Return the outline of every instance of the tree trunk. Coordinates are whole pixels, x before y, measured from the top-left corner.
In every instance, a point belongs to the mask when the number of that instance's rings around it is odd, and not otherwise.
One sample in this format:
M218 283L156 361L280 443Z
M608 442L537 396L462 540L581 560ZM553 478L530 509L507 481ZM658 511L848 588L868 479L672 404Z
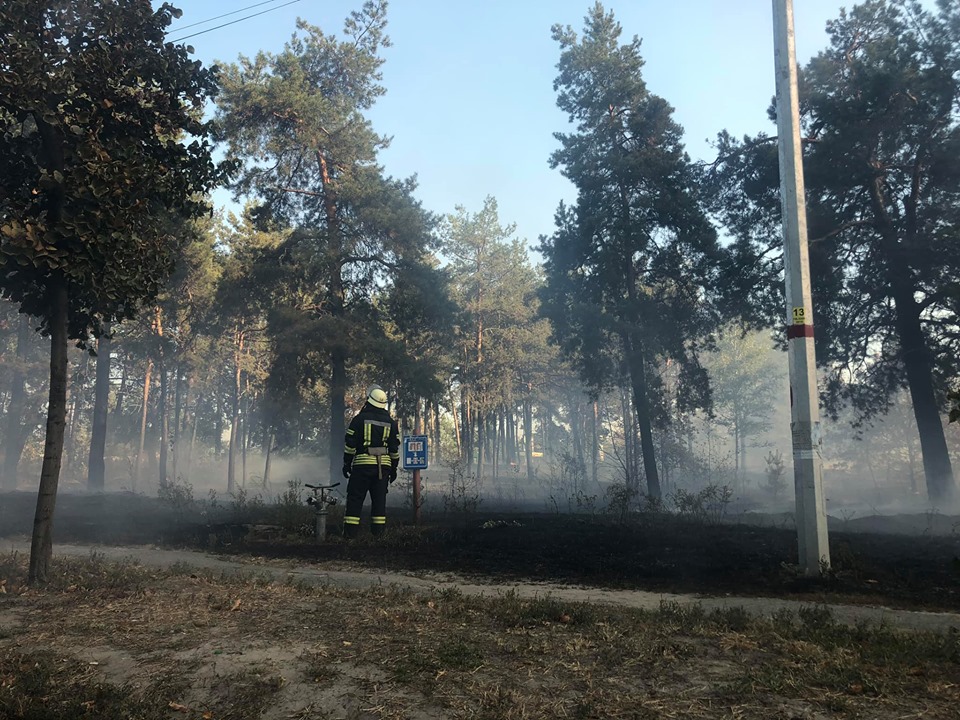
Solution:
M498 478L500 469L502 444L501 442L502 428L502 416L499 407L491 414L489 422L489 430L492 447L490 455L492 463L492 475L495 482Z
M236 461L237 445L239 436L241 381L241 358L244 341L244 332L238 328L235 333L234 366L234 377L232 399L232 417L228 451L227 493L233 493L236 486Z
M932 379L931 365L919 318L919 310L912 294L901 292L895 294L896 315L902 355L911 396L921 447L921 452L929 500L940 503L952 500L955 489L953 471Z
M25 366L27 350L31 330L28 316L21 314L18 321L17 349L16 353L17 361L11 380L10 400L7 408L6 429L4 440L4 462L2 474L2 488L6 490L17 489L17 471L23 447L19 440L23 435L21 427L25 420L24 413L26 402L26 371Z
M199 393L195 402L191 431L191 438L188 450L186 464L186 476L189 480L191 476L192 460L194 452L196 441L198 422L198 418L197 414L202 396Z
M453 391L451 386L449 393L451 404L451 415L453 419L455 440L457 449L457 455L458 459L463 458L463 450L461 438L460 422L459 417L458 410Z
M223 416L223 403L222 378L218 378L217 386L215 392L215 412L214 445L215 457L219 460L222 456Z
M53 522L62 456L66 412L68 296L65 280L51 280L51 310L49 326L51 335L50 381L44 452L32 537L28 578L30 583L46 581L52 556Z
M121 369L121 377L114 408L114 426L119 426L122 421L122 411L123 403L127 386L128 372L128 365L126 356L121 351L119 358Z
M249 377L246 378L243 400L243 411L241 415L241 487L246 487L247 467L247 449L249 438Z
M599 448L599 414L598 401L592 402L592 450L591 454L592 466L592 481L595 487L598 482Z
M739 414L734 403L733 422L734 440L735 476L735 485L739 485L741 474L741 457L740 453L741 447L741 436Z
M345 399L347 382L346 375L346 353L338 347L331 354L332 369L330 426L331 430L330 443L329 473L330 483L339 476L342 464L346 429L346 403Z
M96 378L95 385L95 398L92 422L90 447L88 459L88 490L95 492L103 491L105 484L105 451L110 382L111 345L110 328L108 324L104 326L104 334L98 339L97 346Z
M639 491L639 482L634 472L633 449L634 451L632 436L634 427L633 420L633 412L629 400L629 394L626 389L621 388L620 392L624 445L625 484L632 490Z
M632 386L634 403L640 435L642 460L647 483L647 492L650 497L656 499L662 498L654 444L647 384L645 363L642 348L639 343L627 333L623 333L623 339L628 360Z
M178 358L175 367L174 396L174 412L172 430L171 457L172 467L172 476L176 482L178 476L178 469L180 449L180 444L182 404L183 400L182 393L182 361Z
M167 484L167 463L169 451L169 431L167 407L168 389L168 374L163 340L164 336L162 310L158 305L155 309L154 329L158 340L158 369L160 392L158 407L158 427L160 435L159 441L158 470L159 488L165 488Z
M915 247L916 236L916 191L907 200L908 242L905 246L901 244L883 201L883 177L876 177L868 186L872 208L886 258L888 281L895 306L897 332L900 343L901 358L904 364L918 431L929 499L933 502L947 502L953 499L955 487L951 462L933 383L932 371L933 365L923 332L918 304L915 295L916 288L907 247Z
M576 472L574 480L575 484L574 491L581 490L580 483L582 479L584 479L586 466L585 459L583 432L583 414L581 411L580 399L575 397L571 394L568 398L571 414L569 418L573 437L574 450L574 454L576 465Z
M132 482L132 491L136 491L140 478L145 445L147 420L150 389L152 377L153 362L151 358L148 358L144 379L143 394L143 398L138 449Z
M742 478L741 487L745 487L747 480L747 454L746 435L741 430L740 437L740 442L741 446L740 451L740 459Z
M465 464L465 473L470 474L473 465L474 453L473 432L471 406L469 393L466 389L462 390L461 407L462 419L461 426L461 430L464 453L463 459Z
M523 402L523 417L525 448L525 459L527 471L527 478L531 487L533 486L535 479L533 464L533 434L532 411L532 404L530 398L525 398Z
M433 455L435 463L439 463L441 456L441 445L442 439L440 406L439 401L435 401L432 406L433 410L434 432L434 448Z
M164 488L167 484L167 464L169 452L169 429L167 407L168 385L168 374L166 369L162 351L161 350L158 372L159 378L160 392L158 400L159 412L160 443L158 469L159 487Z
M77 367L73 375L74 381L72 387L68 390L72 404L68 417L68 422L66 431L62 464L62 475L65 470L67 477L72 477L76 474L73 466L75 451L77 429L82 408L82 402L85 394L84 389L89 367L89 354L84 352L82 365Z
M486 438L485 417L478 415L475 420L474 425L477 439L476 476L478 479L482 478L483 468L485 461L485 450Z
M266 447L264 472L262 482L262 487L267 488L270 481L271 471L272 450L275 436L271 433L268 438L268 442Z

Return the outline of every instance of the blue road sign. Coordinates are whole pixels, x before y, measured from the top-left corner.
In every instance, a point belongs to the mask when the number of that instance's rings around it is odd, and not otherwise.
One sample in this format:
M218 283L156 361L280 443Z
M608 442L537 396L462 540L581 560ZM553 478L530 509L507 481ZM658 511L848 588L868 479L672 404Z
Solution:
M427 451L428 443L428 439L426 435L412 435L403 438L403 447L402 466L404 470L428 469L428 456Z

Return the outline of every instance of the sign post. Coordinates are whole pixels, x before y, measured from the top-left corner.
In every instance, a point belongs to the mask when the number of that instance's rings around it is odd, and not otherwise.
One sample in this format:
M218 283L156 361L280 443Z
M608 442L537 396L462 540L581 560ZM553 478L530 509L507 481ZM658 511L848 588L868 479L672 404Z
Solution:
M415 524L419 525L421 521L421 482L420 471L428 468L428 439L426 435L411 435L403 438L403 449L402 462L403 470L413 470L413 499Z

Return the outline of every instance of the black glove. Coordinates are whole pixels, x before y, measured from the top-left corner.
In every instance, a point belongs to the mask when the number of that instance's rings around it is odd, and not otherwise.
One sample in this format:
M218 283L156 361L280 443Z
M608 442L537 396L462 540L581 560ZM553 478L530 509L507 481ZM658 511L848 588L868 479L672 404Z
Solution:
M389 478L389 483L393 483L397 478L398 472L396 467L391 467L388 478Z
M342 468L342 473L344 478L348 479L350 478L351 470L351 466L348 464L344 464Z

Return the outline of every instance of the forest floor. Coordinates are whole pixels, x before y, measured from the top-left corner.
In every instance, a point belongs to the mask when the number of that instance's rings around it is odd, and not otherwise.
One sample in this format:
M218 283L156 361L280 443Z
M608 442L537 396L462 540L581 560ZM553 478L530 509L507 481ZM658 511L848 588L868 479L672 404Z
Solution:
M386 538L312 542L235 522L190 522L181 512L163 544L111 547L92 543L145 543L157 532L132 505L92 523L67 500L56 538L84 544L57 545L53 579L42 589L24 585L26 538L12 537L15 502L0 510L0 566L0 717L23 718L429 718L644 717L735 718L955 718L960 694L960 544L953 532L915 536L833 532L833 570L823 580L804 579L795 570L795 532L775 527L698 523L667 516L633 517L480 514L430 519L420 528L394 524Z

